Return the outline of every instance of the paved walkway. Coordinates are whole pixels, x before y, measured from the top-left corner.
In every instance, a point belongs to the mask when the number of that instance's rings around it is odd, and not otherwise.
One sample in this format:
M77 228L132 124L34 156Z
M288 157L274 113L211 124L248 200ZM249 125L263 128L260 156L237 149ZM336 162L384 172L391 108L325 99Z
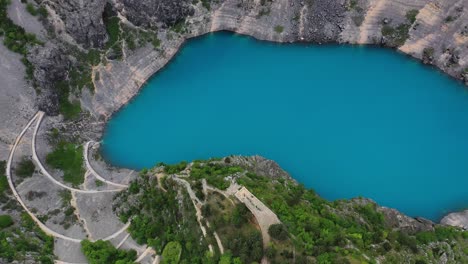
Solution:
M247 188L243 187L234 194L242 203L244 203L253 214L257 220L261 230L262 234L264 247L266 248L270 241L270 235L268 234L268 230L271 225L281 223L276 214L272 211L256 197L255 197Z
M33 155L38 161L35 151L35 137L36 137L39 125L44 115L44 112L39 111L33 116L29 122L21 132L16 139L14 144L10 152L6 168L6 174L9 186L12 191L13 195L23 208L38 226L47 234L54 237L69 241L78 243L82 241L81 239L72 238L61 234L56 232L52 230L44 224L29 210L24 202L18 193L14 185L12 178L11 171L11 167L14 156L15 151L21 140L24 135L31 126L33 122L37 120L37 124L33 136ZM130 226L130 221L120 229L113 234L103 239L104 240L110 240L115 238L123 232ZM87 193L91 193L106 192L104 191L84 191L71 188L67 188L73 191L77 191ZM54 179L54 183L62 187L65 186ZM42 164L39 162L37 163L41 165L43 171L48 172L43 168ZM53 177L49 173L49 177Z
M105 179L105 178L98 174L91 165L89 161L89 148L90 144L94 144L97 142L92 141L88 141L85 145L83 154L87 169L99 180L106 183L106 184L115 186L121 188L121 189L128 188L128 185L116 183L113 182Z
M79 242L82 240L68 237L54 231L49 228L40 221L27 207L19 195L13 183L11 175L11 164L17 147L22 138L26 132L35 120L43 116L43 112L38 112L29 122L23 130L18 136L11 150L7 163L6 174L10 188L12 191L14 196L28 214L45 233L51 236L63 239L68 241L75 242Z
M64 184L53 177L45 168L40 160L37 155L36 148L36 138L39 128L44 116L44 112L39 111L36 115L37 116L38 120L35 127L34 132L32 139L32 152L33 160L39 168L42 174L44 175L53 182L57 185L65 189L79 193L95 194L97 193L118 192L122 190L122 189L100 190L101 191L95 190L83 190L71 187Z

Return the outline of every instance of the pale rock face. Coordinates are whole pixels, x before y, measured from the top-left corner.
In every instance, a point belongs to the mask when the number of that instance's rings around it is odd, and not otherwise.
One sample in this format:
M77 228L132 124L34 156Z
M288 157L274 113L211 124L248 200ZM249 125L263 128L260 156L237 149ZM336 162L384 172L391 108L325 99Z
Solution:
M446 216L441 220L441 224L447 225L460 227L466 229L464 230L468 230L468 210L465 210L465 211L454 213L452 213Z

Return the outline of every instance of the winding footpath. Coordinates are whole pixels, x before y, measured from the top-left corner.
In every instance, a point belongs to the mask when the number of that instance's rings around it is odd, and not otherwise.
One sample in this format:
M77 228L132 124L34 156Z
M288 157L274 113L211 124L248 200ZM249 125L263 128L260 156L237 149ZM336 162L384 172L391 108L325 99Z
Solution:
M34 132L32 141L33 153L33 157L36 162L39 166L41 170L41 172L58 185L62 187L70 190L75 192L88 193L115 192L121 190L97 191L85 191L77 189L71 188L59 182L48 173L42 165L39 160L36 153L35 146L35 140L39 126L44 116L44 112L39 111L33 116L25 127L17 137L11 150L8 159L6 169L6 174L9 186L14 196L23 208L38 226L48 235L68 241L78 243L83 240L69 237L56 232L52 230L40 221L28 208L18 193L13 182L12 177L11 169L15 151L24 135L31 126L37 119L37 123ZM101 239L107 241L116 238L130 226L130 221L119 230L105 238Z
M71 187L64 184L53 177L45 168L41 162L37 155L36 148L36 136L45 113L40 111L36 114L34 120L37 116L38 120L35 127L33 136L32 137L32 151L33 159L36 164L40 169L41 173L46 176L46 177L57 185L65 189L79 193L94 194L99 193L118 192L122 190L120 189L102 190L83 190ZM31 124L31 122L28 126L28 128Z
M88 141L85 145L83 154L87 169L99 180L106 183L106 184L111 185L118 187L122 189L128 188L128 185L116 183L105 179L105 178L98 174L91 165L88 158L89 154L89 148L90 144L94 144L97 142L92 141Z
M29 122L26 126L18 136L12 148L8 159L6 173L7 178L10 188L12 191L14 196L28 214L45 233L51 236L73 242L77 242L77 243L81 242L81 239L77 239L68 237L54 231L49 228L40 221L27 207L19 195L13 183L11 175L11 164L17 147L22 138L26 132L35 120L43 117L44 113L39 111Z

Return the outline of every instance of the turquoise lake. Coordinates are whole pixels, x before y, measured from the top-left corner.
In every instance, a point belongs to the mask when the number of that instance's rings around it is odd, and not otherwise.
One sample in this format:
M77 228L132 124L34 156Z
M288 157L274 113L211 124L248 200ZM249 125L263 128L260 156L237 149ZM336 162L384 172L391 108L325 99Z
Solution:
M278 44L258 41L251 38L227 33L217 33L188 41L171 63L151 79L138 96L111 119L104 134L102 151L104 158L114 165L136 169L153 167L157 162L173 163L231 155L260 155L276 161L298 181L330 200L360 196L372 198L382 205L392 207L412 216L421 216L437 221L448 212L468 208L468 91L463 85L435 70L394 51L372 47L327 45Z

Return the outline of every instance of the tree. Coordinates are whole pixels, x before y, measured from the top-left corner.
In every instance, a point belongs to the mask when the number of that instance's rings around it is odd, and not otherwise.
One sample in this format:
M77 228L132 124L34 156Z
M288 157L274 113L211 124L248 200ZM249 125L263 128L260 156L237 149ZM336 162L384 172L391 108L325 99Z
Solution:
M179 242L174 241L170 241L165 247L162 253L162 263L165 264L175 264L179 263L180 257L182 252L182 248Z
M274 224L269 227L268 232L271 237L277 240L283 241L289 238L287 237L289 236L285 226L282 224Z
M105 264L109 263L122 264L133 264L137 256L136 251L132 250L129 251L116 249L112 244L108 241L99 240L95 242L92 242L88 240L83 240L81 243L82 247L82 251L86 257L90 264Z

